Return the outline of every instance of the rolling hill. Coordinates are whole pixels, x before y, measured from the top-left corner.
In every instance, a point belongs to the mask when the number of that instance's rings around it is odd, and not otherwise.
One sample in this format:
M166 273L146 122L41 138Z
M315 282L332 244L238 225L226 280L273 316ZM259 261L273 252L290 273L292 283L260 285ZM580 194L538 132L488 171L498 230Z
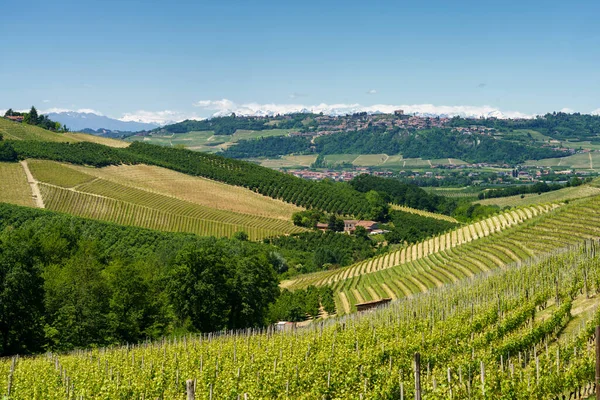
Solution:
M59 133L53 132L34 126L22 123L17 123L0 117L0 134L2 134L5 140L19 140L32 141L55 142L75 143L80 142L89 142L96 143L112 147L127 147L129 143L114 139L106 138L80 133Z
M106 170L72 166L51 161L29 160L27 163L40 188L45 207L51 210L69 213L78 216L166 231L194 233L205 236L233 236L236 232L245 231L253 240L271 236L304 231L291 223L291 213L300 209L244 189L192 177L156 167L140 166L110 167ZM144 171L154 174L154 181L146 181ZM265 215L266 211L274 213L275 217ZM179 188L170 192L169 188Z

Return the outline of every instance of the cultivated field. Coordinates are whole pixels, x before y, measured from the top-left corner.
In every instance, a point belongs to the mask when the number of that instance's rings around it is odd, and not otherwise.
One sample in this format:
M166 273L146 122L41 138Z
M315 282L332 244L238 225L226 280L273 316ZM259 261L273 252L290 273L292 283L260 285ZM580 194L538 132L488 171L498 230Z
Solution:
M547 213L558 207L553 205L537 205L521 209L513 210L467 225L460 227L441 235L436 236L418 243L412 244L404 248L375 257L350 266L332 270L303 275L293 280L282 282L281 286L292 289L305 287L311 285L331 285L337 282L354 278L360 278L364 275L413 262L422 263L421 259L446 251L452 252L454 248L460 248L471 241L476 243L488 236L497 236L501 232L507 230L539 215Z
M34 126L21 123L16 123L0 117L0 132L6 140L28 140L52 142L91 142L113 147L126 147L130 144L123 141L81 133L56 133Z
M419 215L426 217L431 218L448 221L448 222L459 223L456 219L450 216L426 211L409 207L394 204L390 204L392 209Z
M375 311L317 323L303 329L238 331L170 338L150 343L10 359L0 359L0 391L15 400L80 398L195 399L408 399L415 398L415 352L420 354L419 387L424 399L493 399L498 398L531 399L577 398L574 392L580 390L587 395L594 377L593 327L600 323L596 293L600 292L600 266L595 250L596 244L589 244L544 257L534 262L521 263L397 302Z
M0 117L0 132L6 140L30 140L54 142L76 142L81 141L74 138L66 136L63 134L56 133L40 128L22 123L17 123Z
M262 166L275 169L282 168L297 168L308 167L316 161L317 155L287 155L276 159L271 158L261 159L250 159L249 161L257 162Z
M554 203L562 202L575 199L599 195L600 193L600 188L588 185L583 185L576 187L571 187L549 192L543 193L539 195L535 193L533 194L525 194L523 199L520 195L498 198L494 198L477 201L477 203L484 205L497 205L501 207L507 207L505 206L516 207L525 206L533 204Z
M324 156L326 161L333 164L350 163L356 166L375 167L402 168L411 168L428 169L438 165L462 165L467 164L461 160L448 158L444 159L426 160L419 158L405 158L401 155L371 154L332 154Z
M446 247L444 241L440 241L437 251L428 251L431 246L431 239L428 245L422 244L423 250L413 250L409 261L407 256L410 252L404 251L404 262L400 253L400 261L389 261L397 258L397 251L344 269L342 276L338 274L321 275L319 279L309 278L310 284L323 285L331 285L336 295L336 304L339 311L347 313L353 311L356 303L388 297L395 298L408 297L450 283L517 262L577 243L585 239L600 237L600 196L589 199L580 200L575 204L565 205L558 209L500 233L454 246ZM295 284L301 286L306 283L299 280Z
M286 129L271 129L261 131L239 130L233 135L214 135L214 131L195 131L179 134L153 134L149 136L133 136L126 139L129 141L136 141L141 140L148 143L169 146L182 145L191 150L210 152L215 152L220 151L234 144L239 140L273 136L285 136L292 130Z
M525 162L525 166L552 167L557 170L566 169L591 170L596 170L600 165L600 152L591 152L589 153L582 153L560 158L553 158L538 160L529 160Z
M0 202L8 203L25 206L35 207L35 203L32 198L32 192L25 173L22 166L18 163L12 163L0 162Z
M30 160L30 168L36 180L40 181L40 188L46 208L79 216L160 230L195 233L201 235L230 236L239 231L246 231L252 240L271 236L303 231L291 223L291 212L300 208L253 193L245 189L237 188L199 178L192 177L156 167L142 166L126 166L97 169L79 167L47 161ZM270 210L279 218L261 215ZM206 205L216 201L218 208ZM243 209L248 213L238 212Z
M161 167L142 165L124 165L99 168L92 168L76 166L64 166L81 173L124 185L175 198L219 210L229 211L290 221L293 213L304 210L294 205L262 195L241 187L233 186L203 178L191 176Z
M130 143L125 141L104 137L89 134L68 132L68 133L63 134L65 137L74 139L75 141L86 142L90 142L99 144L111 147L122 148L129 147Z

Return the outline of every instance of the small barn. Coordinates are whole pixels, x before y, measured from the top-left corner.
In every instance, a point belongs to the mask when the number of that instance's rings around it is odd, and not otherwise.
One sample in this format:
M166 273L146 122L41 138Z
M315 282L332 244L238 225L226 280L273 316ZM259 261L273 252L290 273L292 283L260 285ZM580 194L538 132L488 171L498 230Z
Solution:
M380 299L356 304L357 311L360 312L366 311L380 306L385 305L391 302L392 298L382 298L384 299Z

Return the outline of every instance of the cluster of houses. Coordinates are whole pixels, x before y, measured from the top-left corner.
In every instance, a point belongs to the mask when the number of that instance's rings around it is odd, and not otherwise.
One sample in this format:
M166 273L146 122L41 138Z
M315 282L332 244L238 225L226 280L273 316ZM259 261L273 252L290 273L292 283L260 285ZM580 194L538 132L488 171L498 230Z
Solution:
M347 182L362 174L368 174L377 176L388 177L394 176L392 171L372 171L366 167L357 167L350 171L332 171L328 170L320 171L312 171L307 169L287 170L286 172L297 177L309 180L320 181L320 180L329 179L337 181Z

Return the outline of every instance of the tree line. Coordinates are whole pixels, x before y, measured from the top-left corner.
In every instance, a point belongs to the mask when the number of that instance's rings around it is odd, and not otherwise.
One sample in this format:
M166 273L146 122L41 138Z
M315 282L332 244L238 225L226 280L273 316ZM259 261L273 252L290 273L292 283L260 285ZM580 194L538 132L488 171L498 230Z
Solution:
M255 139L247 139L238 141L235 145L231 146L221 153L224 156L234 158L277 157L290 154L306 154L311 152L310 147L310 139L303 137L272 136L270 137L263 137Z
M495 118L477 119L469 119L458 117L451 118L450 125L455 127L462 126L479 125L493 128L501 132L517 129L528 129L535 130L545 135L555 139L588 140L596 141L600 140L600 115L592 115L576 113L553 112L530 119L499 119Z
M17 112L9 109L5 112L4 117L15 117L19 116L23 117L23 123L31 125L37 126L44 129L57 132L68 132L69 130L66 125L63 125L59 122L53 121L45 115L40 115L37 110L33 105L29 112Z

